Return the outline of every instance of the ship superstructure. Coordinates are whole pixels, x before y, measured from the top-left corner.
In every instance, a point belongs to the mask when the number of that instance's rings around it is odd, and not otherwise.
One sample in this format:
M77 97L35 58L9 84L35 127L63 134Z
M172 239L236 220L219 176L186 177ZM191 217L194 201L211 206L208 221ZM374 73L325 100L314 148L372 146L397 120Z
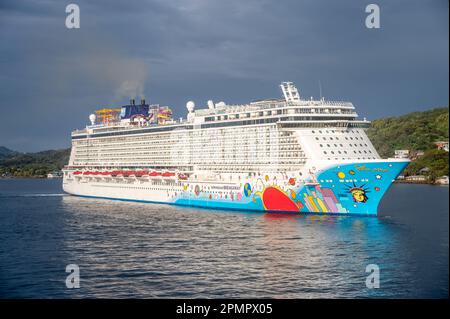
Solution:
M72 149L69 162L64 171L64 190L74 195L230 209L292 212L376 214L379 202L391 183L407 164L405 160L382 160L365 133L370 124L366 119L360 120L351 102L303 99L293 83L285 82L280 85L284 98L258 101L240 105L231 105L209 101L204 109L197 109L191 100L186 105L188 113L186 119L173 120L170 107L133 102L119 109L103 109L90 116L91 126L72 132Z

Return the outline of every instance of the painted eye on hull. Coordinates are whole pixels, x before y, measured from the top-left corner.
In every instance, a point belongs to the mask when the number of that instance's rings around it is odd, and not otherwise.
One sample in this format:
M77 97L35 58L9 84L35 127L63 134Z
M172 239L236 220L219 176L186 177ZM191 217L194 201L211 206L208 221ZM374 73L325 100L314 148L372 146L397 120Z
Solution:
M294 211L298 212L299 208L295 202L290 199L287 195L278 189L273 187L269 187L264 190L262 196L262 200L266 209L266 210L281 211Z

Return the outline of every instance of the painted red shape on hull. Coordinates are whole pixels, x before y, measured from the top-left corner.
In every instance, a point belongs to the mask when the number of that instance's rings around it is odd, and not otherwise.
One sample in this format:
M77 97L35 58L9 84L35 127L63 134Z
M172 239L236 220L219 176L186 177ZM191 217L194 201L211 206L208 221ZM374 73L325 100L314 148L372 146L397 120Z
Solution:
M299 208L287 195L278 189L273 187L267 187L264 191L262 198L264 205L267 210L280 211L294 211L298 212Z

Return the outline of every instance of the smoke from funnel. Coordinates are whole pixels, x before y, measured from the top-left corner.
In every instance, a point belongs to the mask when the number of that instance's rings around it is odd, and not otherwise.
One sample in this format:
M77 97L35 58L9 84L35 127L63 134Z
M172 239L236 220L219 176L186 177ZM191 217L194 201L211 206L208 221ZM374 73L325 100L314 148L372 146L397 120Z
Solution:
M145 97L144 91L145 87L145 83L147 79L148 74L147 70L148 66L146 65L144 61L137 59L120 59L116 65L113 67L117 70L113 73L119 77L117 79L119 82L118 86L115 92L115 99L120 100L124 98L135 99L144 99Z

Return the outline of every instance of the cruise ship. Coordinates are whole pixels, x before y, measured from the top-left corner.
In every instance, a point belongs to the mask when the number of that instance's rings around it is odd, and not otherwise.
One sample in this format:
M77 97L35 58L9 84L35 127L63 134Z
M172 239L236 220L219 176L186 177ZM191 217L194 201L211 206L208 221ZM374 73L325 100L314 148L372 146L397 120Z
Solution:
M63 170L63 190L70 194L87 197L191 206L215 209L229 209L243 211L277 212L351 215L349 214L376 215L380 201L394 180L409 163L404 159L381 159L365 132L371 123L365 119L360 120L352 103L319 99L304 99L291 81L280 84L282 98L255 101L247 104L237 105L210 101L202 108L197 108L193 101L186 102L187 117L174 120L170 107L131 100L129 105L118 108L103 108L89 116L89 126L71 133L72 147L68 165Z

